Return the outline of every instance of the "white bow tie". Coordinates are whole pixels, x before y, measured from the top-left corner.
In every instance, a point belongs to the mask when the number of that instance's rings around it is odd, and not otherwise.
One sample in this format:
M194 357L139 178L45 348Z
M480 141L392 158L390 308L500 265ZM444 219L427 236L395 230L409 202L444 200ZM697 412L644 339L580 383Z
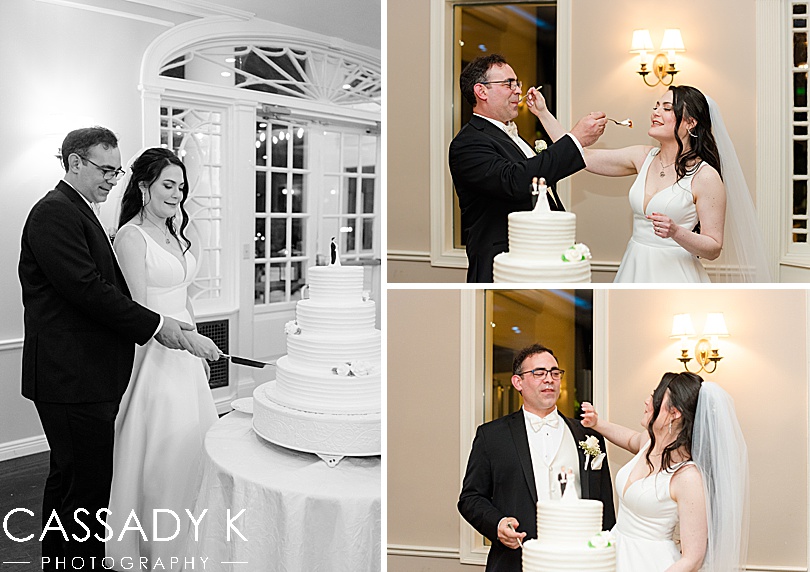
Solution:
M515 138L519 137L518 133L518 129L514 121L511 121L505 124L506 133L509 135L513 138Z
M535 417L537 418L531 418L530 421L532 427L535 432L538 432L545 424L552 428L557 428L559 424L559 415L555 412L550 414L543 418Z

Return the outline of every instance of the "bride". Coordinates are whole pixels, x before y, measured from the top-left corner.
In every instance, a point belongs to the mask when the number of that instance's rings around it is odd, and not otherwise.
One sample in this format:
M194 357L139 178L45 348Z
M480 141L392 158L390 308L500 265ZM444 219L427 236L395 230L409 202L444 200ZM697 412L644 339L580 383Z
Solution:
M113 476L108 522L116 536L107 543L106 552L117 563L127 556L138 563L143 556L153 565L159 557L163 566L173 568L171 557L180 558L185 530L189 523L184 509L192 509L199 486L201 457L205 433L217 419L216 409L207 381L208 366L204 358L219 359L219 350L212 340L195 332L186 332L195 353L167 350L152 341L137 349L132 375L116 419ZM188 227L188 217L184 208L189 186L184 164L168 149L150 148L139 155L132 164L130 178L123 195L115 251L134 300L158 312L194 324L193 311L187 291L196 272L200 249L199 242ZM146 538L134 528L137 523L128 519L134 510ZM176 521L167 510L173 511L181 521ZM118 543L119 530L124 538ZM194 239L186 238L186 230Z
M685 572L703 570L713 572L734 572L745 569L747 541L747 451L730 396L715 383L705 382L695 373L665 373L657 388L646 400L642 422L646 432L638 432L600 419L590 403L582 403L583 426L593 428L614 444L636 454L634 458L617 472L615 483L619 504L617 519L613 532L616 539L617 572ZM680 550L674 538L676 524L680 524Z
M771 280L763 243L759 234L754 207L732 143L715 102L693 87L672 85L653 106L648 135L660 143L658 147L640 145L617 149L584 149L587 171L608 176L638 175L628 192L633 215L633 232L614 282L711 282L703 262L710 261L715 280L721 282L767 282ZM566 132L548 109L542 96L534 87L527 92L527 104L554 141Z

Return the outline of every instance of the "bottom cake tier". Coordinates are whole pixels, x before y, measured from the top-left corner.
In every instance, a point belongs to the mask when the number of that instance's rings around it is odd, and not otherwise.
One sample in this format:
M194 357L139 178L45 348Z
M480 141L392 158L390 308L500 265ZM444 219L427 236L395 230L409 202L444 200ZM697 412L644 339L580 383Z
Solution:
M564 546L555 546L533 539L527 541L523 544L522 567L523 572L615 572L616 561L615 550L613 546L594 548L584 544L580 547Z
M253 429L259 436L272 443L294 450L316 454L332 465L327 458L331 458L335 464L344 456L373 456L381 454L381 414L328 414L300 411L277 403L273 398L276 391L276 381L272 380L256 388L253 394Z
M591 267L590 260L567 262L560 260L553 261L545 260L536 260L511 256L507 253L501 253L495 256L493 278L494 282L521 282L525 283L536 282L566 282L580 283L591 282Z

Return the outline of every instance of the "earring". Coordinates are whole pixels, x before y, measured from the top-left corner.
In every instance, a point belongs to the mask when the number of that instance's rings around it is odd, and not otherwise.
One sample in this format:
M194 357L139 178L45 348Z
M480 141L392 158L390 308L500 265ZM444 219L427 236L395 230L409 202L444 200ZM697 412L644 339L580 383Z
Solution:
M699 136L695 134L689 129L687 129L687 131L690 137L696 138Z
M669 424L669 433L671 436L672 430L672 421L670 421Z

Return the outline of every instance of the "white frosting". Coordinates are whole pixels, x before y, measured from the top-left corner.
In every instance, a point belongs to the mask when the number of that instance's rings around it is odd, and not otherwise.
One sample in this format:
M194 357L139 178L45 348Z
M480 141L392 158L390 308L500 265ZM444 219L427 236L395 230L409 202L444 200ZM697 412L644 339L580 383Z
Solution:
M334 301L360 302L362 298L364 279L364 268L360 266L317 266L308 268L307 281L310 299L318 303L328 303Z
M603 548L595 548L589 545L589 541L601 531L602 513L602 503L597 500L565 500L543 501L537 502L537 522L538 538L524 542L523 548L523 572L580 572L584 570L603 572L615 572L615 547L611 545Z
M308 271L309 299L299 301L296 306L296 320L287 327L287 354L276 362L276 379L254 390L254 428L258 434L275 443L299 450L334 455L374 455L380 452L381 370L381 332L375 328L375 302L363 299L363 267L347 266L312 267Z
M576 229L576 214L557 211L548 212L528 211L518 211L508 215L509 252L495 256L493 278L495 282L590 282L591 277L590 260L567 262L562 259L562 254L574 244Z

